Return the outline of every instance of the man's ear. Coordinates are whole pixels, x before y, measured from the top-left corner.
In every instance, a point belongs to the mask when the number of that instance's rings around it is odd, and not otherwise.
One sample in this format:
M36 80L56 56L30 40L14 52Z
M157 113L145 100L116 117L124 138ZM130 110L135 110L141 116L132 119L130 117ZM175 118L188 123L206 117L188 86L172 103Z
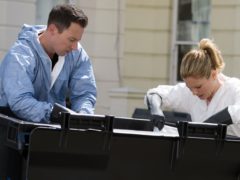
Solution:
M58 32L58 30L55 24L50 24L47 29L48 29L48 30L52 35Z

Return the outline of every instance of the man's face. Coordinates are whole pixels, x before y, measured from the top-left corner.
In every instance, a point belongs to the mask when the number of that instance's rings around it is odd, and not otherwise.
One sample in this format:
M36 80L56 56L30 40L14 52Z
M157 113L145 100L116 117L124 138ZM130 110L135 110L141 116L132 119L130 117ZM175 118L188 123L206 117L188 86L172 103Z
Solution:
M194 95L198 96L199 98L203 100L207 100L211 99L215 92L214 93L216 82L214 79L212 73L211 75L208 79L204 77L202 78L188 77L184 79L185 82L187 86L191 91L193 94Z
M75 23L71 23L71 24L68 29L64 29L60 34L57 28L56 29L54 32L53 41L53 48L56 54L63 56L72 51L72 50L76 50L78 47L78 42L81 40L84 30L79 24Z

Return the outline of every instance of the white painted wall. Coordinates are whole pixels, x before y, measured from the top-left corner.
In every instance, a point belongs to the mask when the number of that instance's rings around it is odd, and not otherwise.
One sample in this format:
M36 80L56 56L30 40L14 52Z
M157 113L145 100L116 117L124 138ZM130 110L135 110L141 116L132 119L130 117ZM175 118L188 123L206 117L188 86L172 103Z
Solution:
M16 38L19 31L20 31L21 27L24 23L30 24L34 24L35 22L35 0L0 0L0 10L1 14L0 19L0 60L2 60L6 52L11 45L12 45Z
M73 2L79 5L89 17L89 24L83 37L82 43L92 60L98 87L98 97L96 109L96 114L116 114L120 116L131 116L135 107L144 107L143 101L144 91L159 84L167 84L169 76L170 46L171 38L172 0L74 0ZM211 35L221 50L224 58L227 65L224 72L228 75L233 76L240 77L240 53L239 49L240 45L240 0L212 0L211 31ZM36 5L38 0L0 0L0 59L2 59L8 49L15 40L23 23L35 24L36 18Z
M123 57L123 49L124 27L124 9L125 1L123 0L78 0L77 3L85 12L89 18L89 24L85 32L85 34L82 40L82 43L85 49L88 53L92 60L94 67L95 74L98 88L98 96L96 109L95 113L100 114L109 114L110 110L110 101L109 92L111 89L120 87L120 68L119 64Z

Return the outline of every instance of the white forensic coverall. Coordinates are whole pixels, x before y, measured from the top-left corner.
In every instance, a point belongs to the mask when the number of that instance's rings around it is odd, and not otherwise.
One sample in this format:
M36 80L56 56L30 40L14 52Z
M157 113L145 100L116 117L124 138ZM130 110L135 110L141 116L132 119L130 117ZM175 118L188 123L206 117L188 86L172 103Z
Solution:
M236 136L240 137L240 80L236 78L231 78L220 74L224 80L224 82L217 91L208 105L206 101L199 98L191 92L185 83L179 83L175 86L165 85L159 85L158 87L148 90L147 94L157 93L162 99L162 103L161 108L164 110L168 109L169 110L180 112L189 113L191 116L193 122L202 122L206 120L213 115L224 109L228 106L228 111L232 119L233 124L228 126L227 130L227 134Z
M45 30L47 26L40 25L32 26L24 25L18 37L18 39L11 48L1 63L0 68L0 106L8 107L19 117L29 121L38 122L44 122L49 120L54 103L65 105L66 95L70 94L71 105L71 109L78 112L90 114L93 114L97 94L96 89L96 84L92 66L89 57L80 44L78 44L78 49L71 52L63 56L59 56L58 60L52 72L52 61L44 50L39 41L38 34Z

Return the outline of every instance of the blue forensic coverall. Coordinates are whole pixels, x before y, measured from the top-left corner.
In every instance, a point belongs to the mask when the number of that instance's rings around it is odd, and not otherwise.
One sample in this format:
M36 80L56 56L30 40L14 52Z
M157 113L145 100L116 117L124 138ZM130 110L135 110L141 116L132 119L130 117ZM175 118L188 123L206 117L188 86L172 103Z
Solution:
M28 25L24 25L18 36L17 40L7 53L0 65L0 106L9 107L18 117L28 121L39 122L45 122L49 121L50 116L54 103L58 103L65 106L66 104L66 96L69 95L71 103L71 109L77 112L91 114L93 114L96 101L97 92L95 79L91 62L88 55L80 44L78 44L78 49L60 57L62 63L61 70L57 69L58 72L57 77L52 72L52 64L51 60L41 45L38 38L38 34L45 30L47 26L40 25L32 26ZM57 66L58 62L54 67Z

